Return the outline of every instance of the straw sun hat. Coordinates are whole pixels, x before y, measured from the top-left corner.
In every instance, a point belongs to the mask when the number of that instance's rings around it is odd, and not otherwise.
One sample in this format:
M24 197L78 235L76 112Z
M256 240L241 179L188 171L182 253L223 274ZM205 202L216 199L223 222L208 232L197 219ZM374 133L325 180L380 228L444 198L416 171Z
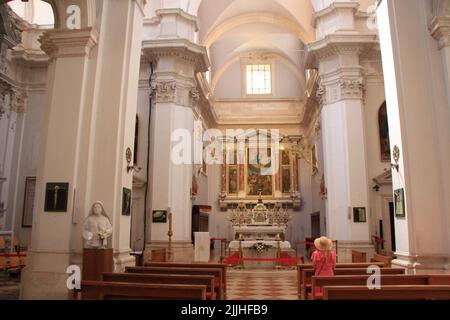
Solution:
M318 250L322 251L329 250L332 248L332 240L327 238L327 237L322 236L322 237L315 239L314 244L317 249Z

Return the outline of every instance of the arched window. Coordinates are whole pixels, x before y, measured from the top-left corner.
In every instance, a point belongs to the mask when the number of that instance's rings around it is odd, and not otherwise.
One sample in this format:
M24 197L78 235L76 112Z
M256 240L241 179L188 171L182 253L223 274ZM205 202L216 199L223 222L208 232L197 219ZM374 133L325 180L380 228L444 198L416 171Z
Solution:
M134 149L134 165L137 165L138 146L139 130L139 119L138 115L136 115L135 132Z
M391 162L390 146L389 131L387 111L386 102L384 102L380 108L378 112L378 116L379 132L380 143L381 161L386 162Z

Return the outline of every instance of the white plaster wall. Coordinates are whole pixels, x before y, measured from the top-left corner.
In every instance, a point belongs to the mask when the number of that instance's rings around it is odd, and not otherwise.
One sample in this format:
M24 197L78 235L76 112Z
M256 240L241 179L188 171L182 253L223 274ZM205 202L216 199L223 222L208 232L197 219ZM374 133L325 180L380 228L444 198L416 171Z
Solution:
M43 112L45 101L45 92L39 91L37 92L28 92L29 96L26 111L24 118L24 124L21 129L23 130L22 143L19 145L20 139L17 139L17 146L20 146L20 156L17 154L17 162L20 164L15 179L14 189L14 199L12 203L14 212L14 218L13 220L15 232L19 240L22 245L29 245L31 241L31 234L32 228L22 228L22 218L24 201L25 185L26 177L36 177L37 173L37 168L40 151L40 142L42 134L43 116Z

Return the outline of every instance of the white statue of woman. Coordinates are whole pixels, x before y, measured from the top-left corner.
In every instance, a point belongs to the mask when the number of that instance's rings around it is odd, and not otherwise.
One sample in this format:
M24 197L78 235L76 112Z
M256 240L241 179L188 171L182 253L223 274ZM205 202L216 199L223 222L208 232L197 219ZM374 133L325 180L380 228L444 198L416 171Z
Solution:
M84 248L103 249L107 247L107 238L111 237L112 231L112 226L109 218L104 209L103 205L99 200L92 205L91 211L87 218L85 219L83 227L83 238L86 240Z

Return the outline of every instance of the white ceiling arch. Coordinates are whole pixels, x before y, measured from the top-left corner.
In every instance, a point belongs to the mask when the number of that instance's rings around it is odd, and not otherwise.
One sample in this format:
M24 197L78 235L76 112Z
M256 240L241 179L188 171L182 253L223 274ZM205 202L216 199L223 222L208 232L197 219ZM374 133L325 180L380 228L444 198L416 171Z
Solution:
M262 12L257 12L253 13L248 13L233 17L213 27L208 33L202 43L208 50L213 43L219 39L225 34L231 30L246 24L257 23L263 23L272 24L283 28L287 31L296 35L303 43L308 43L310 39L304 28L303 28L297 23L283 16Z
M315 37L315 32L312 25L313 9L311 0L185 0L189 3L185 5L191 9L199 18L202 30L200 36L201 40L218 24L222 23L232 17L238 15L237 12L241 11L241 14L246 13L251 13L256 11L263 12L261 11L283 13L286 19L290 19L302 29L302 40L306 43L313 41Z

